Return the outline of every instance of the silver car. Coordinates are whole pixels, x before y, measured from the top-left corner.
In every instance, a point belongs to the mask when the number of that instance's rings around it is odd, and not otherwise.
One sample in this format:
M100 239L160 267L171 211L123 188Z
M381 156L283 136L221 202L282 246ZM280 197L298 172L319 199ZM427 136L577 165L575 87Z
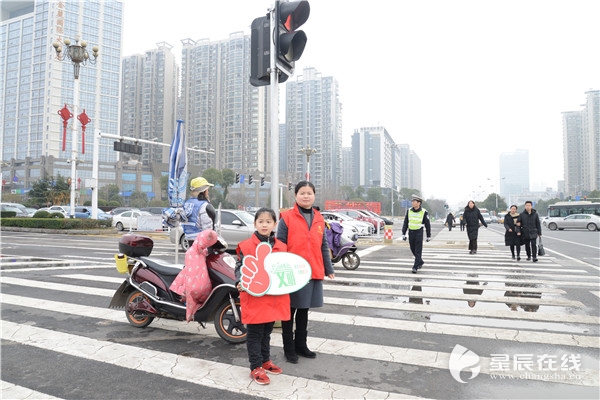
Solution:
M216 223L215 229L228 244L228 250L233 251L237 248L238 243L250 237L255 232L254 223L254 216L247 211L237 210L220 210L220 223ZM193 241L186 240L180 225L175 228L172 228L169 235L172 243L179 243L182 250L186 251Z
M573 214L566 217L556 217L548 218L545 223L549 230L577 229L585 229L592 231L600 230L600 216L589 214Z

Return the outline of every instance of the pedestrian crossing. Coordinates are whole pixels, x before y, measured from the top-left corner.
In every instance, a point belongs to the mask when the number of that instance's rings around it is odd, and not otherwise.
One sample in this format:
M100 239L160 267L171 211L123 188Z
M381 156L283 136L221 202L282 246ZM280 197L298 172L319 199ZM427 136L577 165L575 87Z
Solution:
M276 328L272 337L272 357L284 370L284 374L271 378L271 384L263 387L250 381L245 345L229 345L220 339L211 325L204 329L198 324L156 319L146 330L129 327L123 311L106 308L123 278L110 263L70 260L67 265L56 260L34 262L1 259L2 350L36 349L83 366L89 363L99 369L93 376L101 380L117 372L142 380L131 385L131 393L110 394L111 382L106 382L107 397L152 398L188 398L210 392L214 398L358 398L379 399L410 398L484 398L529 397L534 393L541 397L596 398L599 386L598 275L583 267L564 266L554 256L541 257L538 263L513 262L505 252L486 248L471 256L462 249L428 246L424 250L425 266L416 274L411 274L412 256L406 247L373 245L360 250L361 267L351 272L336 264L336 279L325 281L325 306L310 311L308 346L319 354L316 360L302 359L295 365L284 362L281 338ZM67 379L62 386L43 381L52 375L53 364L40 360L37 380L25 379L28 371L21 371L17 361L2 362L2 398L71 398ZM454 377L456 345L463 346L477 356L477 376L470 380L468 365L463 371L464 384ZM536 369L533 360L541 358L576 358L567 376L558 364ZM512 361L509 369L497 370L499 354ZM517 357L529 356L531 363L517 366ZM96 398L95 392L81 398Z

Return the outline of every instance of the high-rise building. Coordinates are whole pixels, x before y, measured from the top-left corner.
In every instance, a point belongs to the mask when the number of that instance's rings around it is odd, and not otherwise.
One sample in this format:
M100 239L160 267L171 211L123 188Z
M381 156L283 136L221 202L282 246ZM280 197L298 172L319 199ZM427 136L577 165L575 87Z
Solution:
M390 135L384 127L364 127L354 131L352 138L352 176L353 186L392 188L396 190L406 188L421 190L421 161L417 154L411 150L408 144L395 144Z
M521 196L529 193L529 157L528 150L521 149L511 152L501 153L499 159L500 183L500 195L508 200L509 203L514 203Z
M582 112L579 111L562 112L563 142L564 174L566 195L576 195L581 191L584 186L583 180L584 178L584 172L588 168L584 164L583 147Z
M172 46L164 42L157 44L157 49L146 51L144 55L133 55L123 58L122 65L121 129L121 136L130 137L163 143L171 143L176 124L176 118L178 83L178 68L174 55L171 51ZM143 149L140 158L143 163L168 163L170 147L146 144L142 144Z
M341 186L348 186L352 187L353 185L352 173L353 173L352 167L353 163L352 148L353 147L350 146L342 148L342 177Z
M228 39L217 41L184 39L183 43L181 73L181 102L184 114L177 116L185 121L188 146L206 150L214 149L214 154L197 153L189 154L188 171L201 173L205 168L231 169L243 174L267 172L270 164L268 135L269 129L266 89L252 87L249 82L250 70L250 36L241 32L231 33Z
M600 89L586 92L586 101L581 111L562 112L563 126L563 145L565 192L565 196L580 196L600 188Z
M583 111L583 119L582 123L584 142L584 157L589 166L584 177L584 190L589 191L600 189L600 90L586 92L586 102Z
M286 129L288 141L287 158L287 171L297 181L304 179L307 171L310 166L310 179L324 197L335 198L335 192L341 184L342 148L342 126L341 105L338 95L338 82L332 77L323 77L315 68L305 68L302 74L286 82ZM317 151L308 156L300 149L313 149Z
M82 132L77 117L83 109L92 120L87 125L85 143L80 135L77 142L78 159L77 178L81 182L78 193L84 193L86 179L92 177L93 129L117 134L119 122L119 97L121 62L121 32L123 12L122 2L114 0L64 1L33 0L29 1L4 1L0 3L0 40L3 53L0 59L0 124L2 131L0 138L1 158L10 184L16 190L26 189L43 177L71 176L71 168L67 161L71 159L72 123ZM64 43L65 39L86 41L90 50L92 46L99 46L100 54L96 64L89 62L80 69L78 98L74 99L74 67L68 59L57 61L53 42ZM99 174L100 185L114 181L116 176L115 167L116 156L112 141L102 141L99 150L100 169ZM75 103L77 112L69 121L66 138L66 146L63 152L63 121L57 112L66 104L72 113Z

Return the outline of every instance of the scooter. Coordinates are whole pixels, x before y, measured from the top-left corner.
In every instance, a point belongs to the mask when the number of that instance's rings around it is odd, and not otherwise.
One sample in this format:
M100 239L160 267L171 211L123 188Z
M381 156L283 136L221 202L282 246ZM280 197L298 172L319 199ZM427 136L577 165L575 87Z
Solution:
M331 260L333 264L342 261L342 265L348 270L356 270L360 264L360 257L356 253L357 249L356 242L358 239L358 234L354 233L349 237L344 234L344 229L339 223L327 221L326 224L326 236L329 248L331 252Z
M156 318L161 318L186 321L186 307L180 295L168 289L183 267L182 265L173 265L162 260L148 257L153 249L153 240L146 236L135 234L123 235L119 242L119 253L115 256L118 272L129 274L112 298L109 308L124 309L128 323L138 328L145 328ZM218 335L229 343L242 343L246 341L247 329L241 320L239 293L235 285L235 258L226 252L227 244L220 236L216 243L208 249L206 262L212 285L212 289L207 299L194 315L194 320L206 329L205 323L212 319Z

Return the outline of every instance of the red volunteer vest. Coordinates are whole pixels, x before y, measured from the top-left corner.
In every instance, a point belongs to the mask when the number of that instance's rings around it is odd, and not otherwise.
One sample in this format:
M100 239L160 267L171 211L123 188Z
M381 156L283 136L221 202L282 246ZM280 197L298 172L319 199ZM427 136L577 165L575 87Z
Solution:
M288 229L287 246L287 251L298 255L307 260L311 267L312 271L312 279L323 280L325 275L325 271L323 258L321 250L325 228L325 222L323 217L318 211L313 209L314 214L313 219L312 226L309 231L307 223L297 205L292 209L286 211L281 214L281 218L285 221Z

